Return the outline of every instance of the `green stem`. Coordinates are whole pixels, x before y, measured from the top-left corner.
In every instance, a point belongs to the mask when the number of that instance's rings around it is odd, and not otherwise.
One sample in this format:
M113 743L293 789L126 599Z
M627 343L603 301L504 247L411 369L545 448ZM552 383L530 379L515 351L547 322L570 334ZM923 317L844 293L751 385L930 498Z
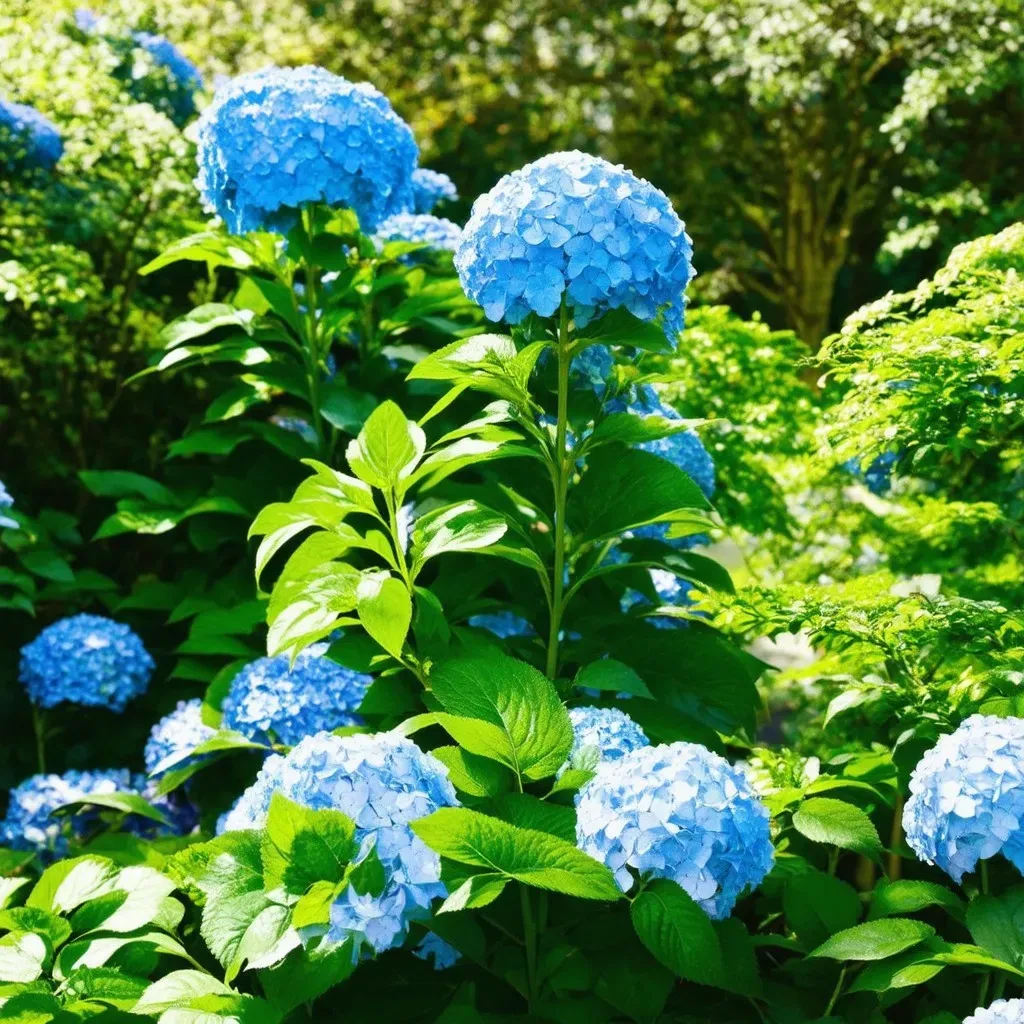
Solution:
M995 986L993 994L993 1001L998 1000L1002 998L1004 994L1007 981L1007 975L1001 971L996 978Z
M844 965L841 970L835 987L824 1012L823 1016L828 1017L833 1009L842 991L848 967Z
M828 860L827 873L833 876L836 874L840 853L840 848L835 846L829 851Z
M404 549L399 532L397 516L397 502L394 493L386 492L385 497L389 520L389 527L392 535L394 548L399 571L411 594L413 590L413 584L409 571Z
M553 681L558 671L559 635L563 610L566 519L566 505L569 479L571 471L571 460L567 456L569 370L571 361L568 307L563 297L559 315L557 343L557 370L558 380L557 415L553 479L554 493L554 574L552 582L551 615L547 650L546 673Z
M321 379L319 344L318 297L319 279L319 271L309 258L304 257L302 263L304 271L306 300L306 334L305 343L303 348L307 374L309 397L318 450L321 456L329 456L327 444L324 433L320 399ZM314 224L312 211L307 208L302 211L303 224L308 240L312 241Z
M537 936L533 918L529 891L526 886L520 884L520 890L527 969L527 997L529 1011L532 1013L536 998Z
M45 741L46 737L45 726L45 716L43 710L33 704L32 709L33 726L36 746L37 769L40 774L46 774L46 762Z
M989 894L990 889L989 882L989 868L986 860L982 860L979 864L981 893L986 895Z

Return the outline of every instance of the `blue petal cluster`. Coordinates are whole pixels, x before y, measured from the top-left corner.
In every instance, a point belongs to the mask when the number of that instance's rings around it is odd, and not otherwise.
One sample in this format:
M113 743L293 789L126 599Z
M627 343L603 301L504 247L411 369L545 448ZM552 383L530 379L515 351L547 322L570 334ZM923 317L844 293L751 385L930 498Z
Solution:
M550 154L501 179L493 189L476 200L454 261L465 291L483 306L488 319L518 323L532 311L546 318L556 312L565 296L579 326L607 310L625 308L643 321L651 321L661 312L667 336L673 340L683 326L684 291L693 274L691 242L665 194L624 168L578 151Z
M16 520L5 514L7 510L13 507L14 503L14 499L7 490L2 481L0 481L0 528L6 528L17 529L19 525Z
M770 839L768 811L755 795L744 772L700 745L682 742L639 749L616 760L605 760L598 766L596 775L577 797L577 838L580 848L610 868L624 892L634 885L633 871L643 877L670 878L679 884L714 920L727 917L744 889L757 886L772 868L775 852Z
M1017 998L1008 1000L1004 999L995 1000L986 1008L980 1008L964 1020L963 1024L1024 1024L1024 999Z
M323 69L307 66L293 69L272 67L236 78L219 90L198 124L198 186L207 202L236 234L260 229L287 230L294 224L300 206L316 202L354 210L364 231L373 232L384 219L407 208L411 199L411 180L419 153L410 127L394 112L385 96L366 83L354 84Z
M860 460L856 458L848 460L843 465L843 469L859 479L863 480L868 489L875 495L883 496L891 490L892 484L892 472L900 456L898 452L884 452L874 458L865 471L861 469Z
M406 738L393 734L337 736L323 732L304 739L285 756L274 755L267 759L256 780L222 822L221 831L263 827L273 793L279 791L293 801L314 808L333 808L353 819L364 852L374 847L388 878L382 895L360 894L349 886L332 907L329 937L333 942L354 938L357 952L365 944L378 953L398 945L405 939L410 921L427 919L432 899L447 895L440 877L440 858L411 831L408 824L441 808L459 804L445 767Z
M301 417L278 414L274 414L269 418L269 422L283 430L296 434L311 445L317 445L317 437L315 429L309 421Z
M147 773L158 774L172 765L182 766L187 754L215 734L215 730L203 722L201 714L202 699L196 698L192 700L178 702L176 709L157 722L151 732L144 749L144 761Z
M690 582L677 576L673 573L659 568L652 568L648 570L661 605L678 607L687 605L692 603L690 596L693 587ZM623 595L619 605L624 614L631 608L650 604L649 597L635 590L629 588ZM675 629L687 627L687 623L685 619L663 615L647 617L649 622L657 628L666 629Z
M9 169L24 168L36 168L48 170L58 162L63 153L63 143L57 127L47 118L31 106L10 101L0 97L0 167Z
M57 621L45 629L21 650L20 679L33 703L46 709L63 702L89 706L106 707L117 712L123 711L128 702L146 691L155 665L138 636L126 625L98 615L80 614Z
M201 89L203 84L202 76L197 67L172 43L164 36L141 31L132 32L132 38L136 44L150 55L158 66L166 69L178 84L192 90Z
M85 8L77 8L73 13L74 22L79 30L86 33L91 33L97 29L101 21L100 17L92 10Z
M292 666L287 655L259 659L244 667L233 680L222 705L222 726L258 741L268 741L272 734L281 744L294 745L304 737L323 731L361 724L362 719L355 713L372 681L372 677L342 666L324 656L329 644L314 644L301 653Z
M572 724L574 737L569 760L560 771L565 770L577 755L586 748L596 748L602 761L615 761L636 750L649 745L649 739L640 727L624 712L616 708L584 706L571 709L569 715Z
M462 958L462 954L454 947L433 932L428 932L422 941L412 951L414 956L428 962L433 961L434 971L442 971L451 968Z
M165 113L180 127L187 123L196 112L195 93L203 88L203 79L197 67L172 43L164 36L136 30L131 35L131 41L150 56L152 63L166 72L166 77L149 74L139 74L134 62L123 69L122 74L128 77L128 91L137 100L150 103Z
M583 390L591 390L600 398L604 397L614 369L615 362L611 347L603 345L590 345L574 358L570 366L570 384L574 387Z
M911 775L910 796L904 808L903 825L908 843L921 860L936 865L960 883L964 874L974 870L978 862L1000 853L1024 874L1024 719L974 715L964 721L954 733L943 736L922 758Z
M430 250L455 252L461 239L462 229L452 221L426 214L399 213L387 218L379 227L374 237L378 247L389 241L402 241L428 244Z
M508 610L504 610L496 613L486 614L480 614L469 617L468 625L474 628L484 629L503 639L514 637L529 637L537 635L530 622Z
M430 214L441 201L452 201L458 198L457 188L448 175L426 168L418 168L413 172L411 181L412 189L411 212L415 214Z
M153 799L144 777L122 768L96 771L69 771L63 774L38 774L30 777L10 791L7 814L0 824L0 845L42 854L47 857L62 856L68 852L69 837L82 838L95 828L98 815L91 813L79 814L72 818L58 817L53 813L58 807L96 795L121 792L144 796L169 819L170 828L133 814L124 819L126 831L151 838L161 835L183 835L193 831L199 819L195 811L187 802L165 798Z

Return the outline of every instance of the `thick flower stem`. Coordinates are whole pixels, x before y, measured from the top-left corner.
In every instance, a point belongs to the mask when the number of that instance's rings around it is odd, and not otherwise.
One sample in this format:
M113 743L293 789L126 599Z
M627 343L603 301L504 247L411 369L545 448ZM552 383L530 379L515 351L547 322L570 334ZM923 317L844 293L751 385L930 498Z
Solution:
M567 452L569 371L571 360L568 307L563 296L557 334L557 416L553 481L554 489L554 562L550 624L547 650L546 675L553 680L558 671L559 635L563 610L566 530L566 504L571 465Z
M33 725L36 747L37 769L40 774L46 774L46 756L45 747L46 729L44 712L33 703L32 710Z
M306 335L304 349L310 406L317 443L318 453L321 457L330 456L323 428L320 397L321 379L319 344L318 298L319 280L319 270L308 256L304 256L302 263L304 271L306 298ZM314 226L313 212L307 209L302 212L303 225L308 241L312 241Z

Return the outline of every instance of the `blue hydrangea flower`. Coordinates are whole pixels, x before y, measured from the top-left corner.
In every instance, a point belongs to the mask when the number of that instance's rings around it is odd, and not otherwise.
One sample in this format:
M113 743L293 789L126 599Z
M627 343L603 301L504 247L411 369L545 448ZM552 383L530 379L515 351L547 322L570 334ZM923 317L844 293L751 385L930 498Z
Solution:
M274 414L269 418L269 422L283 430L296 434L311 445L317 445L317 436L314 428L309 421L301 417L281 414Z
M577 797L577 840L580 848L609 867L624 892L634 885L633 871L641 876L673 879L714 919L727 918L740 894L749 887L756 887L771 869L774 859L767 809L757 798L744 772L700 745L682 742L641 748L618 759L600 762L594 778Z
M74 20L77 27L80 31L87 33L91 33L97 29L101 20L99 16L91 10L86 8L77 8L73 14Z
M908 844L921 859L940 868L960 883L964 874L974 870L978 862L1000 853L1024 874L1024 719L973 715L951 734L945 735L923 756L910 777L910 796L904 808L903 825Z
M648 570L661 606L681 607L692 603L691 594L693 586L689 581L677 576L673 573L659 568L652 568ZM640 607L651 604L649 598L640 592L630 588L623 595L620 602L620 608L624 614L634 607ZM648 621L658 629L673 629L684 628L688 625L685 619L664 615L647 617Z
M294 224L298 208L313 201L354 210L364 231L371 232L386 218L407 208L411 197L411 179L419 153L410 127L394 112L385 96L366 83L354 84L323 69L307 66L298 68L270 68L240 76L218 91L198 123L199 190L233 232L242 233L259 229L287 230Z
M192 90L201 89L203 84L202 76L197 67L172 43L165 36L140 31L132 32L132 38L136 44L150 55L158 66L166 69L177 83Z
M862 480L872 493L882 497L892 489L892 472L899 459L899 452L884 452L874 458L865 471L861 469L860 460L856 458L848 460L843 465L843 469L852 475Z
M259 659L244 667L233 680L222 705L222 726L258 741L268 741L271 734L281 743L293 745L303 738L318 732L362 724L362 719L355 713L372 681L372 677L342 666L324 656L329 644L320 642L302 651L292 667L287 655Z
M379 227L374 237L376 244L380 247L388 241L402 241L427 244L430 251L443 251L456 252L461 236L462 229L452 221L426 214L399 213L387 218ZM412 253L402 259L409 262L417 253Z
M401 944L411 921L427 919L432 899L447 895L440 877L440 858L411 831L408 824L441 808L459 805L445 767L409 740L393 733L339 737L325 732L305 738L285 756L269 756L257 778L222 822L222 831L263 827L273 793L279 791L291 800L312 808L333 808L346 814L357 825L356 837L365 852L373 847L385 869L387 883L380 897L359 893L349 886L332 907L329 939L339 942L353 936L357 952L365 944L377 953Z
M80 614L57 621L45 629L21 650L20 679L34 704L47 709L63 702L89 706L107 707L116 712L123 711L128 702L146 691L155 666L138 636L128 626L102 616Z
M21 168L36 168L48 171L58 162L63 153L63 143L57 127L47 118L31 106L14 102L0 97L0 166L10 169Z
M5 514L6 510L12 508L14 504L14 499L7 490L2 481L0 481L0 528L7 528L16 529L20 527L16 520Z
M537 635L532 626L528 621L508 610L504 610L496 613L472 615L468 620L468 625L474 628L484 629L503 639L514 637L529 637Z
M428 932L424 938L412 951L414 956L428 962L433 961L434 971L442 971L451 968L462 958L462 954L454 947L433 932Z
M572 724L574 737L569 760L559 772L563 771L586 747L596 749L602 762L617 760L639 748L649 746L649 740L641 728L624 712L616 708L583 706L571 709L569 715Z
M55 816L54 811L61 806L94 795L122 792L149 797L144 777L122 768L96 771L68 771L62 775L50 774L34 774L10 791L7 814L0 824L0 844L16 849L37 852L47 857L62 856L68 852L69 835L81 840L94 829L98 817L93 813L77 814L72 818ZM125 830L148 837L171 834L183 835L195 829L198 818L193 808L185 802L164 798L150 801L169 818L170 828L136 815L128 815L124 822Z
M137 100L150 103L169 117L180 127L185 125L196 112L195 93L203 88L203 79L197 67L171 42L164 36L141 31L131 32L131 42L150 56L153 65L167 73L165 77L146 72L146 68L128 57L119 74L126 79L129 93Z
M598 398L603 398L614 369L615 362L611 347L603 345L590 345L574 358L570 366L570 384L576 388L593 390Z
M147 773L158 774L172 765L181 766L187 754L215 734L215 730L203 722L201 714L202 699L197 698L187 701L180 701L175 709L155 724L144 748L144 761Z
M963 1024L1024 1024L1024 999L1017 998L1008 1000L1004 999L995 1000L986 1008L979 1008L971 1015L964 1020Z
M411 212L415 214L430 214L441 201L455 201L458 197L457 188L448 175L426 168L417 168L413 173L411 181L412 189L412 197Z
M551 154L502 178L492 190L476 200L454 261L466 293L482 305L489 320L519 323L530 312L552 317L565 295L579 326L607 310L625 308L645 322L661 313L667 336L673 339L683 326L684 291L693 274L691 242L665 194L622 167L577 151Z

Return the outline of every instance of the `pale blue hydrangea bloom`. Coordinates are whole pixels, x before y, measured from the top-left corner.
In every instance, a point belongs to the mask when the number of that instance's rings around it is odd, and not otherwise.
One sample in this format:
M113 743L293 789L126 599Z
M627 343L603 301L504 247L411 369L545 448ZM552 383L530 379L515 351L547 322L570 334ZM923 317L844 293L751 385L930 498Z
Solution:
M616 760L603 761L577 800L577 838L580 848L612 869L623 892L634 887L633 871L643 878L656 877L674 880L714 919L727 918L743 890L757 886L771 869L774 859L767 809L757 798L744 772L700 745L682 742L639 749Z
M178 84L193 90L202 88L203 82L201 74L196 66L172 43L164 36L141 31L132 32L132 40L150 55L158 66L166 69Z
M394 733L339 737L324 732L304 739L286 755L269 756L255 782L221 822L220 831L263 827L274 791L310 808L335 808L353 819L364 854L372 847L384 866L387 882L381 897L359 893L349 886L332 907L329 939L339 942L353 936L357 954L364 943L378 953L401 944L407 934L409 922L429 918L431 900L447 895L440 877L440 858L411 831L408 824L441 808L459 805L445 767L409 740Z
M186 759L185 755L216 734L215 730L202 721L202 699L196 698L188 701L180 701L175 709L156 723L151 732L144 749L144 762L148 774L158 774L171 766L182 767Z
M979 1008L971 1015L964 1020L963 1024L1024 1024L1024 999L1017 998L1008 1000L1004 999L995 1000L986 1008Z
M428 962L432 962L435 971L442 971L451 968L462 958L462 954L454 947L433 932L428 932L424 938L412 951L414 956Z
M910 796L903 811L903 825L908 844L921 859L940 868L958 882L981 861L1000 853L1024 874L1024 729L1024 719L974 715L963 722L955 732L941 737L933 748L922 757L910 777Z
M76 8L73 14L74 22L79 30L86 33L91 33L99 27L101 20L99 16L91 10L86 8Z
M14 503L14 499L7 490L2 481L0 481L0 528L19 529L18 521L5 514L7 510L13 507Z
M381 223L374 237L375 242L380 248L388 241L401 241L427 244L430 251L443 251L456 252L461 236L462 229L452 221L427 214L400 213L390 217ZM402 259L410 262L418 254L412 253Z
M367 83L354 84L319 67L306 66L298 68L270 68L238 77L219 90L198 123L198 189L235 234L261 229L286 231L295 223L299 207L316 202L354 210L364 231L373 232L382 220L409 207L412 176L419 152L410 128L393 110L386 97Z
M661 605L673 607L682 607L692 603L691 594L693 586L690 582L665 569L651 568L648 571ZM650 601L647 596L631 588L626 590L620 601L620 607L624 614L634 607L650 606ZM687 627L687 623L685 619L665 615L645 617L651 624L660 629L675 629Z
M127 78L127 89L134 98L142 102L148 102L171 118L178 127L184 126L196 112L195 93L203 87L202 77L198 69L177 47L164 36L142 31L131 32L131 41L148 55L153 65L166 72L166 77L152 74L135 59L120 73Z
M46 709L66 701L78 705L106 707L117 712L123 711L128 702L146 691L155 666L141 640L128 626L105 617L88 614L80 614L57 621L45 629L21 650L20 679L33 703Z
M426 168L417 168L412 174L412 195L411 212L415 214L430 214L438 204L444 201L452 201L458 198L456 186L448 175Z
M569 761L560 769L559 774L566 769L576 756L590 747L598 752L600 761L614 761L640 748L649 746L650 742L643 730L624 712L616 708L584 706L573 708L569 711L574 736Z
M645 322L662 314L667 337L673 339L682 328L686 286L693 275L691 242L665 194L624 168L597 157L574 151L551 154L502 178L493 189L476 200L454 261L465 291L482 306L489 320L518 323L532 311L546 318L556 313L565 295L579 326L607 310L625 308Z
M590 345L574 358L570 366L570 382L574 387L593 390L598 398L603 398L614 369L615 362L611 347L603 345Z
M292 666L287 655L259 659L244 667L233 680L221 707L223 728L237 731L254 740L265 742L273 735L281 743L293 745L306 736L347 726L359 725L363 720L355 713L372 681L372 676L356 672L325 657L329 643L313 644L300 654Z
M97 819L95 812L76 815L72 818L55 816L54 812L57 808L93 795L107 795L119 792L146 796L170 821L170 828L136 815L128 815L123 824L127 831L151 838L163 835L184 835L194 830L198 820L196 812L186 800L166 798L153 799L144 777L120 768L94 771L69 771L62 774L39 774L31 776L10 791L6 817L0 823L0 844L16 849L37 852L48 858L67 854L70 835L81 839L95 827Z
M0 167L50 169L58 162L63 153L63 143L58 129L51 121L32 106L18 103L0 97Z
M308 443L315 446L318 440L315 429L309 421L301 417L282 414L274 414L269 418L269 422L282 429L299 436Z
M900 457L898 452L884 452L874 458L866 469L862 470L859 458L853 458L843 463L843 469L859 479L863 480L865 484L873 494L882 496L888 493L892 487L892 472Z
M499 612L474 615L468 618L468 625L475 628L484 629L503 639L514 637L529 637L537 635L531 624L525 619L508 610L504 610Z

